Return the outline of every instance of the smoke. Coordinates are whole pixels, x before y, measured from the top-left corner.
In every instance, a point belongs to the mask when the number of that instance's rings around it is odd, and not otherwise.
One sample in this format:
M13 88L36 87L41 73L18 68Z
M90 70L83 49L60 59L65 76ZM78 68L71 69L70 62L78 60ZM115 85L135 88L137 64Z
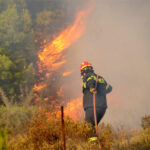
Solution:
M141 117L147 114L150 114L150 91L150 68L149 70L150 62L150 43L149 45L150 37L150 28L149 30L150 22L150 1L146 0L97 0L95 7L88 19L88 23L86 31L82 37L68 49L66 56L68 62L65 66L66 71L74 71L71 75L63 79L66 86L65 92L68 97L71 98L82 96L82 92L80 75L79 68L82 61L86 60L91 62L94 66L95 72L103 76L109 84L110 83L113 87L113 91L108 97L108 108L105 116L104 117L103 121L109 122L115 125L122 125L128 127L139 127Z
M150 1L146 0L95 0L95 8L88 18L86 30L82 36L66 50L64 54L67 63L61 67L59 71L64 72L73 72L68 76L61 77L61 83L56 80L57 84L60 84L60 94L63 94L66 101L78 98L82 96L82 81L80 78L80 73L79 68L81 63L85 60L90 61L93 65L95 72L104 77L106 81L112 85L113 89L112 93L107 96L108 100L108 108L103 120L112 124L117 127L119 126L130 127L139 127L140 123L141 117L150 113L150 96L149 92L150 88L150 69L149 71L150 61L149 59L150 55L150 46L149 42L150 38L150 32L149 28L150 24ZM65 9L67 7L64 21L73 22L77 12L86 9L87 5L86 6L87 0L70 1L64 0L60 2L63 4ZM58 5L60 0L59 0L55 1ZM51 85L48 89L52 88Z

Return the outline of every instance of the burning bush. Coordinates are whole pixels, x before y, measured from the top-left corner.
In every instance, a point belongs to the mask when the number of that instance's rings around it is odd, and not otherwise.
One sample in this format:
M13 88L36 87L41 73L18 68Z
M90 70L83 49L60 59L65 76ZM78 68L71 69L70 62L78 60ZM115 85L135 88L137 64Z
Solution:
M54 150L58 150L62 149L62 137L61 124L61 120L57 113L50 112L46 110L40 110L35 116L31 122L30 122L28 131L16 136L11 138L9 141L9 149L12 150L47 150L49 149ZM144 129L140 130L129 130L121 129L116 131L108 124L101 123L99 127L99 130L101 143L103 150L149 150L150 148L150 132L149 128ZM93 136L95 135L92 126L84 121L80 122L81 121L74 121L71 119L66 117L65 120L66 145L67 150L98 150L98 144L96 143L90 143L88 142L88 138Z
M36 150L45 150L50 149L57 150L62 148L62 141L61 124L61 120L58 116L57 118L55 113L51 113L51 115L49 118L49 112L45 111L42 111L37 114L30 124L29 130L27 134L21 136L18 136L18 142L14 144L11 144L10 149L13 150L23 150L21 149L27 150L31 150L29 149ZM80 122L78 121L74 121L71 119L66 117L65 121L66 145L67 149L92 149L92 145L88 142L88 138L94 136L94 131L91 125L87 123L84 121ZM111 134L111 129L109 125L107 125L103 124L100 130L101 131L105 133L102 136L102 144L103 146L106 150L110 148L112 139ZM99 145L94 145L94 148L98 146Z

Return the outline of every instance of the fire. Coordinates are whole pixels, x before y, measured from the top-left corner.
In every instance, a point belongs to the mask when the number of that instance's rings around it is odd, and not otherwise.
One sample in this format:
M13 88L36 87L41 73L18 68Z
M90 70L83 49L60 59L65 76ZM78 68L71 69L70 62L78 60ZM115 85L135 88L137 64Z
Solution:
M65 116L68 116L74 120L76 120L83 119L84 113L82 103L82 98L78 98L74 99L67 103L66 107L64 108L64 112Z
M38 92L42 89L46 87L46 84L42 83L38 85L34 85L34 91Z
M74 120L82 120L84 116L84 111L82 105L82 98L77 98L75 99L74 99L67 103L67 104L64 108L64 115L65 117L69 117L73 119ZM56 117L60 118L61 114L59 113L61 113L59 109L58 111L50 112L46 113L46 115L49 121L50 120L52 119L52 114L55 114Z
M64 96L63 93L63 86L59 89L60 90L56 92L58 93L56 93L59 97L63 97Z
M64 77L69 75L73 72L64 72L63 75Z
M41 89L46 87L46 84L44 84L45 79L49 78L51 76L51 72L54 71L55 71L60 68L63 64L67 62L64 55L64 51L66 51L73 43L79 39L85 30L88 15L89 15L93 8L93 0L89 0L86 4L88 5L87 9L84 11L82 11L78 12L75 18L75 21L54 38L50 43L45 40L44 40L40 50L38 53L38 57L39 59L37 63L38 65L39 73L44 75L45 76L40 80L41 82L34 86L34 91L38 92L36 93L40 92ZM82 104L82 99L80 98L76 98L78 99L73 99L72 101L68 103L65 109L65 114L76 120L80 118L83 116ZM62 86L59 91L56 94L59 96L63 96L63 91ZM65 72L61 75L64 76L64 77L69 75L73 72ZM45 101L49 100L46 97Z
M45 45L41 46L41 49L38 54L39 59L38 64L40 74L41 73L46 70L47 72L54 71L56 70L66 62L65 58L63 54L64 51L73 44L76 40L80 38L84 31L86 26L87 18L90 12L92 11L93 7L93 0L89 0L87 3L88 7L89 8L84 11L81 11L77 13L75 20L73 24L68 26L68 27L57 36L56 37L51 43L47 44L45 43L48 43L44 40L43 44Z
M47 78L50 76L50 72L56 70L66 62L63 52L71 45L81 36L85 29L86 23L86 19L89 13L89 9L88 11L86 10L87 11L82 11L77 14L74 22L73 25L68 26L65 30L60 33L51 43L47 44L46 44L45 39L43 43L45 44L45 45L40 48L44 48L38 52L39 61L37 62L38 64L38 68L40 73L42 73L46 70L47 74L46 72L45 78ZM39 92L41 89L45 87L45 86L42 85L45 83L40 83L39 85L35 85L34 89ZM70 72L66 72L68 73L64 73L63 76L66 76L70 74ZM44 80L43 78L42 82Z
M62 65L66 62L65 58L63 55L63 51L64 51L78 39L82 34L85 29L85 27L86 21L85 21L87 16L86 12L79 12L77 15L73 25L71 25L63 31L49 44L45 46L45 48L38 53L39 61L38 63L40 71L42 72L42 69L45 68L46 68L47 71L52 71L56 70Z

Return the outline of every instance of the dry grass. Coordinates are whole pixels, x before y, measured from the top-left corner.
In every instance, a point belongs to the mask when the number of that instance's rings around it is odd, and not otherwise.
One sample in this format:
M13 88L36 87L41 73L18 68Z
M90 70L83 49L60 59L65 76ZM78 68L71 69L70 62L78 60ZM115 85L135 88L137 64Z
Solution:
M18 142L14 142L12 139L9 144L10 145L10 150L48 150L48 149L53 150L61 150L62 148L62 144L61 123L60 118L56 117L55 114L51 114L51 117L47 116L47 111L42 111L37 114L35 118L31 121L28 132L24 134L20 135L16 137ZM107 124L101 123L99 130L100 134L101 142L103 149L104 150L149 150L150 148L150 130L149 128L138 130L129 130L121 129L117 131L112 129L111 125ZM69 118L65 118L66 143L67 150L98 150L98 144L96 143L90 143L88 142L88 138L94 135L95 135L93 129L91 125L83 121L81 122L77 121L73 121L73 120Z
M22 105L12 104L5 95L3 91L0 88L0 93L3 100L5 106L0 106L0 126L2 127L0 130L0 142L4 147L3 149L0 144L0 150L5 150L6 148L7 135L6 128L9 134L7 146L11 150L61 150L62 148L61 118L57 116L56 118L56 113L52 113L53 107L50 112L49 109L41 109L41 111L37 111L37 107L29 105L32 98L31 92L25 99L25 101L22 101ZM99 127L100 137L103 150L150 150L150 115L142 117L142 122L141 126L142 128L138 130L129 130L121 129L116 131L112 128L110 124L101 123ZM74 121L69 118L65 118L66 145L67 150L98 150L98 145L96 142L92 143L89 143L88 140L89 137L95 136L92 126L84 121L80 122L78 121Z
M18 136L18 143L15 143L15 146L12 140L10 143L11 147L9 148L12 150L16 150L14 149L20 150L24 149L25 150L49 150L47 149L57 150L62 149L62 142L61 123L61 119L54 114L52 112L51 116L46 115L50 113L46 111L42 111L35 115L37 116L31 121L29 129L27 133L21 136ZM83 150L87 149L92 150L98 149L98 144L96 143L89 143L88 140L89 137L95 136L94 130L93 130L92 126L84 121L81 122L77 121L73 121L73 120L69 118L65 118L65 128L66 138L67 144L66 142L67 149L72 150ZM101 134L101 139L102 145L106 150L110 149L110 148L112 144L112 137L111 126L109 125L105 125L104 122L101 126L100 131L104 134Z

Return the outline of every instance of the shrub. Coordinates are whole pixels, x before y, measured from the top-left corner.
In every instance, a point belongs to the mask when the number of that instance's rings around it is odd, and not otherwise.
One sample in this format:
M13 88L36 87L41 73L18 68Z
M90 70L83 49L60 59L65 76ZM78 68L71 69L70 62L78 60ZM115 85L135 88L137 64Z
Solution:
M113 139L112 128L110 124L101 123L100 126L99 130L100 134L100 139L102 146L104 150L110 150L112 146Z
M25 123L29 122L36 110L36 107L32 106L29 107L25 109L24 107L15 105L10 106L8 110L5 106L0 106L0 125L3 127L7 128L8 132L10 133L14 133L16 134L22 131L22 125L23 127Z
M142 124L141 125L143 129L150 128L150 115L147 115L141 118L143 119L141 120Z
M49 150L47 149L56 150L62 150L62 131L60 114L57 112L51 112L46 108L47 109L42 108L39 112L38 111L29 124L29 126L28 131L20 134L19 134L13 138L9 141L9 149L12 150ZM150 128L144 128L140 130L136 130L130 129L131 130L124 129L122 128L118 130L114 130L109 124L101 123L99 127L100 139L103 150L149 150L150 148ZM94 136L95 136L94 130L91 125L92 124L89 124L84 121L73 121L72 119L65 117L65 126L66 144L67 150L98 150L98 143L94 142L95 143L88 142L88 138Z
M0 150L6 150L7 147L6 144L8 138L7 131L4 129L0 128Z
M133 129L129 130L121 129L118 131L114 131L113 136L113 150L149 150L150 148L150 135L149 120L149 116L146 116L142 118L142 129L140 130L131 130Z
M31 122L29 126L29 130L27 134L23 135L22 137L18 137L18 143L17 143L9 148L12 150L16 150L14 149L20 150L24 149L25 150L45 150L49 149L58 150L62 148L62 140L61 123L61 119L55 114L44 111L37 113L33 120ZM85 150L83 149L89 150L87 149L92 150L93 145L92 144L88 142L88 138L94 136L95 134L91 124L89 124L84 121L80 122L81 121L73 121L73 120L69 118L65 118L65 127L66 141L66 145L67 149L72 150L70 149L75 150L75 149L80 150ZM111 127L110 126L103 123L100 128L100 132L104 132L101 134L102 140L101 138L102 144L102 145L106 150L110 148L112 143L111 131ZM93 150L96 150L98 147L97 142L94 146Z
M26 97L22 97L22 104L13 103L12 101L7 98L3 90L0 87L0 96L4 104L5 105L0 105L0 126L4 128L7 128L8 133L14 133L16 134L22 132L23 130L22 126L26 125L24 124L30 121L35 112L36 112L37 108L36 106L30 105L30 103L32 99L33 91L30 92Z

